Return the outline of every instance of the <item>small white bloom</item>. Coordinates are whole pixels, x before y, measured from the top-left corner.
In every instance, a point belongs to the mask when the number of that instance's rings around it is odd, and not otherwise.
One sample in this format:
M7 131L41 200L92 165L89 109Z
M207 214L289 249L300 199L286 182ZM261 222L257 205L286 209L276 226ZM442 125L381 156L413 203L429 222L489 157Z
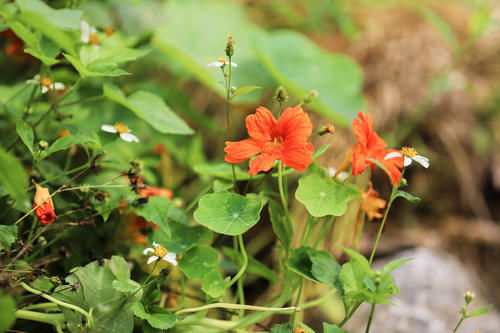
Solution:
M219 67L219 68L223 66L224 65L229 65L229 61L224 57L220 58L218 58L218 61L207 64L206 67ZM237 64L233 62L231 62L231 66L233 67L237 67Z
M92 44L95 49L96 47L96 49L100 47L99 38L97 34L97 31L95 27L90 26L88 22L84 20L82 20L80 24L80 32L81 34L80 41L86 44Z
M127 126L121 123L115 123L115 125L103 125L101 126L101 130L102 130L109 133L118 133L120 136L120 138L127 142L139 142L139 139L134 135L129 132L131 132Z
M65 85L63 83L59 82L53 82L49 77L41 76L38 74L31 79L26 81L27 84L33 84L40 85L42 94L46 93L50 90L63 90L65 89Z
M153 248L146 248L143 252L144 255L147 255L149 253L154 253L154 255L149 257L147 264L149 264L159 259L162 259L170 263L175 266L177 265L176 254L167 251L166 248L160 245L155 242L153 242Z
M384 159L386 160L397 157L404 157L404 165L405 167L411 165L412 161L415 161L422 165L425 169L429 167L429 159L423 156L419 155L415 149L410 147L402 147L401 151L399 152L392 152L386 155Z
M349 176L349 174L345 171L343 171L339 173L336 178L337 178L341 181L345 181ZM336 168L332 167L330 167L328 168L328 172L330 176L330 177L334 177L336 173Z

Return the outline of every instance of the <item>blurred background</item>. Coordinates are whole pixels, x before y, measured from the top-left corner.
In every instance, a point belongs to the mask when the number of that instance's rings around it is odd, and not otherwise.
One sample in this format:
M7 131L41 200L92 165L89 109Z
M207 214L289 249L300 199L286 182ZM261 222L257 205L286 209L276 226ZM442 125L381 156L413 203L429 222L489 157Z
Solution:
M144 144L133 153L149 151L149 159L154 145L161 141L168 149L170 163L162 184L173 189L176 197L190 199L198 193L204 176L204 163L215 159L222 160L225 113L221 72L205 65L224 55L224 45L229 33L235 39L233 86L257 85L262 88L237 98L232 111L233 131L239 139L245 137L244 118L259 105L277 108L272 97L277 86L284 85L290 94L288 105L297 105L310 90L318 91L318 97L306 107L316 128L332 122L336 128L335 135L313 138L314 146L331 145L319 160L324 167L337 167L356 140L349 125L360 109L372 114L375 127L391 148L413 145L422 156L430 157L430 169L412 167L405 175L409 182L408 191L423 199L417 204L399 200L391 214L377 254L379 262L403 255L416 258L396 275L396 285L401 285L402 300L397 308L380 306L380 312L387 311L394 320L387 328L387 316L376 314L374 332L444 332L457 321L465 289L473 289L479 296L478 306L488 304L500 305L500 148L500 2L483 0L427 1L310 0L170 1L48 1L52 5L69 5L83 10L85 19L100 30L113 26L132 44L151 50L147 57L128 66L133 76L120 78L119 85L130 92L140 89L152 91L164 97L168 104L199 133L189 139L153 136L143 124L134 127ZM17 84L38 74L40 63L19 51L17 38L4 30L1 41L2 84ZM73 118L62 120L68 128L78 123L80 130L97 131L101 123L128 118L111 103L106 112L92 113L90 105L64 109ZM500 332L500 318L494 308L490 314L464 326L462 332ZM379 224L376 220L366 224L360 250L369 253ZM328 306L305 313L305 321L314 328L317 317L328 321ZM110 159L126 168L131 154L124 149L111 153ZM390 191L383 176L376 172L373 185L385 199ZM52 71L56 79L70 80L75 76L66 66L57 67ZM331 234L330 250L334 252L334 244L342 241L342 236ZM270 244L261 229L252 231L251 237L261 237ZM265 262L264 246L256 256ZM145 180L153 178L146 163ZM353 321L352 332L362 331ZM93 123L82 124L92 114ZM90 79L88 89L93 89Z

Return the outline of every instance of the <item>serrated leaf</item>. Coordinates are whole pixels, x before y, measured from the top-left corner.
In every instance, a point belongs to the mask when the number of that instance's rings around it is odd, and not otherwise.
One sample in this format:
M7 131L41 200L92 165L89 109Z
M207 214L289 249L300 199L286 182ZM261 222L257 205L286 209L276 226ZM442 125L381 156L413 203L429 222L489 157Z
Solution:
M2 166L0 169L0 182L7 191L11 196L13 198L20 201L27 198L27 194L24 186L28 183L28 175L25 171L23 166L11 153L7 152L0 146L0 161L2 161Z
M86 65L78 58L70 54L63 53L64 57L72 64L82 77L117 77L125 75L131 75L128 72L118 67L118 64L113 62L99 63L93 63Z
M348 195L344 187L337 184L316 174L312 174L301 178L295 195L298 201L304 204L307 210L312 216L321 217L328 215L340 216L346 212L347 208Z
M8 251L13 243L15 242L17 238L17 234L18 230L16 225L12 224L14 225L0 225L0 251L4 249Z
M194 213L195 220L209 229L218 233L229 235L239 235L244 233L256 224L260 219L260 212L263 206L263 202L257 198L244 197L235 193L221 192L204 195L198 202L198 207Z
M413 258L404 258L402 259L401 259L390 262L384 266L383 271L384 273L388 273L395 269L399 268L407 262L411 260L413 260Z
M189 279L203 279L204 274L208 272L216 270L218 263L218 255L217 251L213 248L209 246L205 245L199 245L192 248L187 252L183 256L179 262L179 267Z
M310 280L333 286L335 285L340 271L340 266L330 254L324 251L316 250L310 247L302 247L293 250L290 258L286 261L286 265L293 271L302 276Z
M33 146L34 136L33 129L26 123L20 118L16 120L16 130L19 136L23 142L28 148L33 155Z
M359 263L363 269L367 272L370 272L371 270L369 261L361 254L351 249L342 246L338 246L347 253L351 258L352 259Z
M169 199L159 196L153 196L148 198L148 202L141 204L135 205L131 205L130 208L137 214L145 219L154 223L157 225L167 233L167 235L170 235L170 230L169 225L167 221L171 205L171 201Z

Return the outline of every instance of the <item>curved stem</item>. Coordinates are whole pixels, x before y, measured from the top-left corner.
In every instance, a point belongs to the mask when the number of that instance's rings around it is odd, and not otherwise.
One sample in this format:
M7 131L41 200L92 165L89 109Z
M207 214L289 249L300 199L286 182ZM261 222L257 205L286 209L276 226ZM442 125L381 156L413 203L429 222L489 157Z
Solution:
M279 308L269 307L265 307L249 305L238 304L228 303L213 303L204 306L184 309L179 311L175 312L176 315L179 315L183 313L196 312L202 311L215 308L236 309L248 310L255 311L278 312L300 311L300 308L294 306L290 307Z
M64 325L65 319L64 315L61 313L57 313L51 314L31 311L20 309L15 312L15 316L16 318L28 320L40 322L52 325L60 329L61 325Z
M248 259L244 246L242 235L241 234L236 237L238 237L239 245L242 254L243 260L243 264L238 272L231 280L228 286L228 287L232 286L235 282L239 280L240 278L244 273L247 267L248 261Z
M376 306L375 302L373 305L372 303L371 309L368 320L367 325L365 332L365 333L369 333L369 331L373 317L374 312L375 308L375 304Z

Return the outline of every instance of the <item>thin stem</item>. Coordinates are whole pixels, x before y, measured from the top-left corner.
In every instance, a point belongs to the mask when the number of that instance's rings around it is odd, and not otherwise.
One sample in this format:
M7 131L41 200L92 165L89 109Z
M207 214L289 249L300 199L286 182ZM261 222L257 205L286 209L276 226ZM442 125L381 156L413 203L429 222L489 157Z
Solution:
M379 242L387 219L388 213L391 207L392 203L395 198L396 193L398 188L397 186L393 186L391 194L385 213L380 227L378 233L375 243L370 256L369 263L371 266Z
M343 327L345 324L352 316L362 303L361 301L357 301L353 307L352 307L348 313L340 323L338 324L339 328Z
M82 103L92 102L100 100L105 98L104 94L99 96L94 96L81 99L76 101L70 102L63 104L58 104L56 107L55 105L55 109L58 109L74 105Z
M304 281L304 280L301 276L300 280L300 284L296 299L295 304L296 307L298 307L302 293ZM292 315L292 323L291 321L292 327L295 327L296 313L295 311Z
M453 331L453 333L456 333L459 327L464 320L466 318L462 315L461 319L459 321Z
M367 325L365 332L365 333L369 333L369 331L373 317L374 312L375 308L375 304L376 306L375 302L373 305L372 303L371 309L368 320Z
M176 315L179 315L185 313L202 311L215 308L236 309L240 309L254 311L279 312L300 311L300 308L294 306L290 307L279 308L269 307L265 307L249 305L238 304L228 303L214 303L206 305L200 307L190 308L185 309L175 312Z
M22 308L23 310L34 309L54 310L58 310L58 305L54 303L50 302L44 302L46 303L41 303L29 305Z
M151 277L160 259L159 259L157 260L156 260L152 270L147 277L143 283L140 289L144 288L147 284L147 283Z
M329 230L335 219L335 216L332 215L328 220L328 221L324 223L323 227L321 229L317 239L316 240L313 246L316 249L321 241L323 239L327 232Z
M239 303L244 305L245 303L244 286L243 287L244 278L242 278L238 280L237 285L237 290L239 298ZM244 309L240 309L239 314L239 318L241 319L244 315Z
M337 291L336 289L333 289L331 290L323 296L317 299L300 305L299 307L302 311L303 310L310 308L315 307L329 300Z
M280 195L282 203L286 216L286 217L290 219L290 213L289 215L288 205L285 193L284 194L283 181L283 164L281 160L280 159L278 166L278 182Z
M213 185L212 184L208 184L186 207L184 211L186 213L188 213L194 207L201 197L211 189Z
M229 283L228 287L232 286L244 273L247 267L248 261L248 259L244 246L242 235L241 234L237 236L238 238L240 250L242 254L243 260L243 264L238 272Z

